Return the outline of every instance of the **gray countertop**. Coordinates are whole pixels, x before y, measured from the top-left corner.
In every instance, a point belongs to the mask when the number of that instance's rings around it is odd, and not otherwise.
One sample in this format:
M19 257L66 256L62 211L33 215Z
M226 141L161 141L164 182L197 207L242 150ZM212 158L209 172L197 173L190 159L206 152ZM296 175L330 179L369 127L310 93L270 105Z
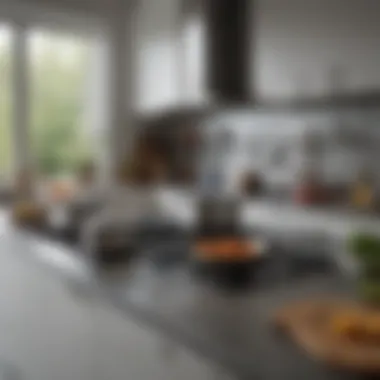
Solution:
M17 233L13 236L8 236L13 242L17 241L17 252L28 252L27 258L31 260L33 255L51 270L53 266L70 284L80 279L91 285L90 289L100 295L104 300L136 320L160 332L169 339L194 351L204 358L223 368L235 379L249 379L282 380L289 379L327 380L352 379L345 374L339 374L312 360L303 352L286 339L276 333L271 321L277 310L288 301L307 298L317 295L346 295L350 286L336 271L335 266L323 265L318 269L320 263L310 261L298 254L300 261L289 259L289 255L278 249L274 249L263 269L258 272L254 285L246 292L227 292L198 280L191 272L185 252L182 248L170 253L171 258L176 258L170 265L159 266L151 259L158 251L154 250L116 271L98 272L77 270L85 264L79 253L69 249L57 248L52 244L38 238L29 237ZM166 255L170 251L166 248L161 251Z
M292 265L283 261L258 275L257 283L247 292L235 293L227 292L195 279L187 265L176 265L171 268L157 268L150 260L141 259L130 266L128 270L98 277L98 284L102 294L117 307L129 313L134 314L136 318L161 330L170 338L187 346L219 364L238 379L306 379L311 380L348 379L347 375L335 373L309 358L299 349L282 337L277 334L271 322L276 310L288 301L311 297L315 295L346 295L349 285L333 269L323 270L318 273L314 270L294 272Z

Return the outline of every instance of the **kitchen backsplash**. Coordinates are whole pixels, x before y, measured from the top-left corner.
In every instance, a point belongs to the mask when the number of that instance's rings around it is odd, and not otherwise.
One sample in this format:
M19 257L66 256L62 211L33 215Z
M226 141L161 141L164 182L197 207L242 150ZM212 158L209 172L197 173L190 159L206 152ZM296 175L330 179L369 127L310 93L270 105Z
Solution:
M230 191L235 189L243 173L253 169L263 175L268 185L274 187L289 187L293 185L302 171L312 163L321 178L326 182L339 184L349 182L355 179L359 171L365 169L372 173L380 186L380 170L376 167L380 159L380 107L379 109L342 111L332 110L309 112L281 112L246 111L242 110L222 112L207 119L203 130L207 131L209 144L203 159L203 166L208 172L216 171L224 178L225 188ZM306 148L305 144L311 137L314 142L313 152Z

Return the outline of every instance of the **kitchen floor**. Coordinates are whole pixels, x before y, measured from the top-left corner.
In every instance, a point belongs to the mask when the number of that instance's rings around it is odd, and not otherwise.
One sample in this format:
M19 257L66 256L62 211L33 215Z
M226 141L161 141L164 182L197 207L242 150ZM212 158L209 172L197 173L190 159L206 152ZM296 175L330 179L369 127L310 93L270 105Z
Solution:
M37 263L38 259L27 257L32 252L31 243L18 234L10 231L5 218L0 216L0 380L9 380L129 380L212 379L221 374L217 368L186 349L167 339L106 305L89 291L79 291L54 271L47 270L48 266ZM51 250L53 256L60 250Z

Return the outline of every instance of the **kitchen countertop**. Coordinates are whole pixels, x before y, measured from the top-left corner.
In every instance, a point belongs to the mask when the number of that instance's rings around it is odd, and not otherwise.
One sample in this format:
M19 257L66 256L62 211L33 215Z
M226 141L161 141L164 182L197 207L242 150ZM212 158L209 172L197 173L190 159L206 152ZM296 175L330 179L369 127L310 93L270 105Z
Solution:
M186 260L179 260L174 264L165 268L155 266L149 257L139 259L124 272L119 270L117 274L108 274L98 278L98 285L102 294L117 307L164 332L168 337L189 347L205 357L217 363L237 379L253 379L278 380L293 379L324 380L351 379L345 374L335 373L309 358L289 341L276 333L271 321L277 310L288 301L309 298L315 295L338 296L347 296L350 286L345 278L340 275L334 265L328 262L311 263L304 260L299 261L292 256L275 249L265 265L258 273L255 285L247 292L237 293L224 291L212 285L196 279L193 275Z
M19 255L25 250L27 259L42 261L48 270L54 269L70 285L94 292L127 316L158 331L172 341L190 349L206 360L214 363L224 369L230 378L238 380L281 380L292 379L325 380L356 379L345 374L337 373L314 361L289 341L276 333L271 323L277 309L289 301L320 295L334 296L352 294L349 290L351 285L328 260L311 261L300 255L285 251L274 244L257 276L255 283L248 291L239 293L222 291L211 284L200 281L193 275L188 261L186 243L147 250L133 262L114 271L95 272L85 262L79 252L55 246L31 235L12 232L17 240ZM165 265L156 265L163 261Z
M344 238L353 231L358 230L379 234L380 228L380 216L356 212L348 209L344 209L337 207L302 207L280 199L263 198L254 200L242 200L242 224L247 227L260 227L272 230L290 232L294 231L311 233L315 232L320 233L327 233L332 237L340 239ZM194 192L184 189L166 189L160 192L160 198L165 207L165 211L180 223L185 226L194 226L196 218L196 206L198 197Z

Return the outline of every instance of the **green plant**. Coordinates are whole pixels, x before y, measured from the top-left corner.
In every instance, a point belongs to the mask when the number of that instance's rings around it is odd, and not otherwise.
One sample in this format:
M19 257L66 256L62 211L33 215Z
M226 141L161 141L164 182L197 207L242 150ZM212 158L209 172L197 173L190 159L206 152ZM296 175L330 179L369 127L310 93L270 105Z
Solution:
M370 302L374 302L378 303L380 300L380 281L373 280L366 278L359 280L358 287L359 291L363 298Z
M372 303L379 304L380 300L380 238L376 235L365 233L356 233L349 238L349 250L356 258L360 267L360 278L358 284L358 289L363 299Z
M371 234L365 233L355 233L349 240L349 248L352 254L363 264L380 264L380 237Z

